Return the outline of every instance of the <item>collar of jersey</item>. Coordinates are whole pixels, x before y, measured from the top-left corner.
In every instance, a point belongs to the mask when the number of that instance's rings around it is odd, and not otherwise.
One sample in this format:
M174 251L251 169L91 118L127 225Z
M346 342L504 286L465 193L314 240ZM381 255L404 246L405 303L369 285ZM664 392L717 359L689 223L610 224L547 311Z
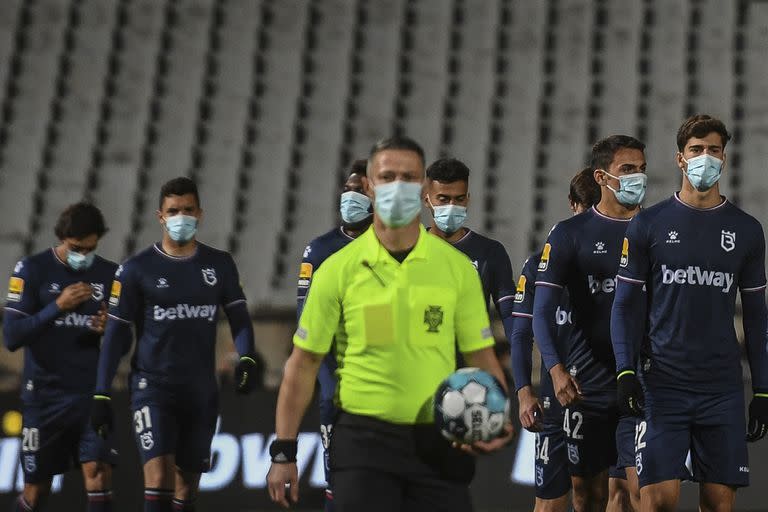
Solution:
M389 253L376 236L372 225L367 231L358 238L365 246L361 254L363 259L369 261L373 264L377 262L389 262L398 263ZM409 261L416 260L425 260L427 257L427 239L432 235L428 235L424 226L419 224L419 237L416 244L403 262L403 264Z
M608 220L618 222L628 222L632 219L630 218L617 218L609 216L600 212L594 204L592 207L593 212L599 217Z
M683 206L696 211L703 211L701 212L712 211L718 209L724 206L728 201L725 196L721 195L722 202L715 206L708 208L699 208L688 204L683 201L679 196L679 192L675 192L674 197L677 202Z
M197 255L200 248L200 242L198 242L195 248L195 252L188 256L174 256L169 254L162 250L159 241L153 245L154 250L160 255L173 261L184 261L189 260L193 258Z

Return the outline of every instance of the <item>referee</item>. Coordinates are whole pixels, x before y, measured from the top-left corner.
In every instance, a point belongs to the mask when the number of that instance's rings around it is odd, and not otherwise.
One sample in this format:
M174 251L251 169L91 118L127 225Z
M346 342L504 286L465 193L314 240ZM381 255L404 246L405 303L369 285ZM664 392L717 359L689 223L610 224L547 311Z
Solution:
M271 498L285 507L298 499L297 435L301 419L312 398L317 371L335 336L338 363L336 401L340 411L333 432L330 453L336 511L388 512L401 510L462 511L472 510L468 487L472 469L466 453L484 453L502 448L514 434L510 423L503 438L454 449L441 437L433 423L431 399L441 381L455 369L458 346L468 365L485 369L503 383L503 373L495 357L488 316L477 271L467 257L438 237L429 236L418 220L425 176L423 149L414 141L400 136L377 142L369 155L365 188L374 203L373 228L328 258L317 272L293 341L295 347L287 363L277 402L276 421L277 439L270 448L273 463L267 479Z

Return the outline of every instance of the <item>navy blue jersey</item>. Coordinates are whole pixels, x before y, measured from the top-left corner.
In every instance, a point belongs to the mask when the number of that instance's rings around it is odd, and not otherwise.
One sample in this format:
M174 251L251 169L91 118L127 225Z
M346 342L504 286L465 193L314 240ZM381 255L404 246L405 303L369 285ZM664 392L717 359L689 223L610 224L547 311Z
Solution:
M163 252L159 244L152 245L126 261L116 272L110 295L110 319L134 324L137 344L132 361L134 377L148 377L151 381L177 389L192 385L215 386L215 348L219 307L227 308L245 302L236 266L230 254L197 242L196 253L187 257L174 257Z
M742 380L740 361L741 353L733 323L737 288L743 293L756 292L763 293L766 283L764 264L765 244L763 229L758 221L727 201L712 209L697 209L683 203L676 195L642 212L630 223L622 251L619 278L626 281L646 285L649 297L648 326L643 348L646 360L643 365L648 378L659 384L699 390L723 391L741 388Z
M328 257L354 240L339 227L337 227L314 239L310 243L305 249L301 265L297 291L297 321L301 315L306 297L310 287L313 274ZM334 409L332 405L336 387L335 371L337 367L335 352L331 351L325 357L318 374L318 380L320 384L321 414L321 424L333 423Z
M91 394L94 388L101 336L90 328L92 316L97 314L106 302L106 295L118 264L97 256L87 270L75 271L58 258L53 249L48 249L18 262L11 277L5 313L12 315L33 316L47 307L52 307L60 293L68 286L80 282L90 283L92 290L92 298L71 311L54 313L54 319L38 333L38 337L31 343L25 344L22 398L26 400L34 397Z
M491 302L495 305L500 316L504 318L508 316L512 309L511 305L515 294L515 285L513 272L509 257L504 247L500 242L486 237L468 228L466 234L452 245L466 255L472 262L479 274L486 300L489 304L489 314Z
M532 255L525 261L519 278L515 296L512 316L533 319L533 308L537 267L541 259L541 251ZM556 311L556 316L555 320L558 326L557 337L557 350L561 360L566 360L571 342L572 328L570 307L567 290L563 292L560 304ZM542 359L540 378L541 393L542 397L549 397L550 402L554 401L554 406L560 406L554 395L551 378ZM525 379L515 376L516 381Z
M572 309L573 332L566 367L576 377L584 390L609 390L615 386L615 362L610 335L610 318L622 244L629 219L617 219L605 216L593 208L556 224L550 233L543 250L537 273L536 286L546 286L567 289Z

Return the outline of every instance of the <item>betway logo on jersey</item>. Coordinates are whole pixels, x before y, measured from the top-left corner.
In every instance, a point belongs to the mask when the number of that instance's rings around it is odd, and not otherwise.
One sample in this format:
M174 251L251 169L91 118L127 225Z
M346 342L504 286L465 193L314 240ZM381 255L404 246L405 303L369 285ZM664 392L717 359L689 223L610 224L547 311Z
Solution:
M662 265L661 269L662 273L662 284L685 284L703 286L711 286L720 288L723 293L728 293L734 281L734 274L716 271L704 270L697 266L689 266L684 269L670 269L666 265Z
M614 293L616 286L616 278L608 279L598 279L591 275L588 275L588 284L590 293L594 295L601 292L604 293Z
M166 308L156 305L154 307L154 320L158 321L184 319L206 319L211 322L216 321L217 305L192 305L185 303Z
M54 322L56 326L61 327L91 327L92 323L92 319L91 315L85 315L74 312L71 312L66 315L62 317L57 318Z

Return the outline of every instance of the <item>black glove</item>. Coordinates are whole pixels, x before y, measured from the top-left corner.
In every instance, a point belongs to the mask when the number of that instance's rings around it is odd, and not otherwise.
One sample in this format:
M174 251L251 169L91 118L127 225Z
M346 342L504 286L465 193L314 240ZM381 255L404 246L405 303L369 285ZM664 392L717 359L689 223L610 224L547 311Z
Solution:
M257 374L259 369L255 357L251 356L241 356L239 361L235 368L234 372L235 388L237 393L242 394L248 394L254 387L255 382L258 380Z
M631 416L642 417L644 404L643 390L633 370L625 370L618 373L617 378L617 396L618 406L621 414L625 416Z
M749 442L754 442L763 438L768 432L768 393L764 393L756 392L749 406L749 416L746 440Z
M102 394L95 394L92 399L91 424L94 430L101 438L105 439L113 431L113 416L111 399L108 395Z

